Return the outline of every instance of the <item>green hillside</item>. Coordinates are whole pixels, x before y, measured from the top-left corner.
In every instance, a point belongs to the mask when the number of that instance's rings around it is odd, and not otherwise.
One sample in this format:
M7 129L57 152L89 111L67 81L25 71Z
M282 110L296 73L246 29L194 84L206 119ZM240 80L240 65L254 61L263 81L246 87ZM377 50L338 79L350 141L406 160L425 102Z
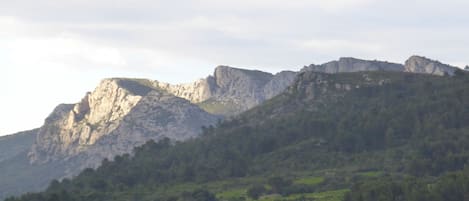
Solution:
M74 179L53 182L45 192L25 195L19 198L9 198L8 201L75 200L117 200L167 201L184 200L332 200L413 200L407 197L415 194L400 193L399 189L415 189L408 186L411 180L417 182L415 188L431 194L437 200L453 182L448 182L453 176L447 172L463 171L469 159L469 77L460 71L453 77L442 77L407 73L371 72L332 74L306 72L299 75L298 81L284 93L258 107L213 127L205 128L202 137L182 143L173 143L166 139L156 143L151 141L136 149L133 155L118 156L111 161L105 160L97 170L87 169ZM468 173L458 172L458 182L466 184L469 179ZM468 192L461 188L453 194ZM389 188L393 197L388 197Z

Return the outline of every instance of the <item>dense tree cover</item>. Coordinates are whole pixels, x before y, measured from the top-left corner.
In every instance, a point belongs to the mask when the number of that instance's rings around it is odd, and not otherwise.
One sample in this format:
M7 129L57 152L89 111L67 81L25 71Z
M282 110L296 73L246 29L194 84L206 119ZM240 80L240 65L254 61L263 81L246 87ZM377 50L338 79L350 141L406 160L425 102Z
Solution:
M462 170L469 160L469 79L463 74L453 77L445 77L400 73L373 72L365 74L387 80L386 84L360 87L319 106L314 104L320 101L321 96L313 100L303 98L300 93L279 96L270 102L240 116L221 123L214 127L204 128L203 137L181 143L172 143L167 139L156 142L151 141L140 147L136 148L133 155L127 154L115 157L112 161L104 160L99 168L85 170L73 180L53 181L45 192L25 195L19 198L12 198L7 201L28 200L46 201L59 200L179 200L197 200L199 196L209 200L215 199L209 191L176 194L163 194L156 189L167 189L173 185L188 182L200 183L230 178L283 174L298 171L315 170L328 168L351 167L370 168L417 176L438 176L448 171ZM289 182L274 177L269 183L275 192L282 193ZM362 77L362 73L330 75L330 79L353 80L357 77ZM309 191L300 186L287 189L291 192ZM253 190L250 194L254 197L261 196L261 188ZM288 108L288 112L275 113L271 112L283 108ZM315 105L315 110L308 109Z

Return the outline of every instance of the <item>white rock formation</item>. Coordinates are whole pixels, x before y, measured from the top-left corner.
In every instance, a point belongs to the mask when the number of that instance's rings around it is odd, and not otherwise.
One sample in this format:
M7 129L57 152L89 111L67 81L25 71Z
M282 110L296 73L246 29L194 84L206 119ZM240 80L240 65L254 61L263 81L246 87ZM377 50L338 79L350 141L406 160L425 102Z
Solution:
M213 124L217 121L218 117L208 113L186 100L172 95L152 85L153 82L147 80L125 79L116 78L103 80L93 92L87 94L79 103L72 105L59 105L40 129L36 141L29 155L31 162L36 163L45 163L57 160L76 160L77 155L82 159L81 165L74 170L68 170L68 172L75 172L85 167L94 167L105 157L112 159L115 155L131 152L133 148L151 139L157 140L166 137L175 140L184 140L199 135L201 127Z
M290 71L284 71L274 75L270 73L254 70L247 70L223 66L218 66L215 70L213 76L209 76L192 83L173 85L155 81L154 85L163 89L176 96L189 100L193 103L199 104L203 108L212 113L227 116L235 115L247 110L277 95L286 89L294 80L297 73Z
M449 74L447 75L453 75L455 70L459 68L445 64L442 64L441 62L429 59L424 57L418 56L411 56L405 63L405 71L407 72L420 73L426 74L441 75Z
M419 56L411 56L405 63L405 65L380 61L372 60L364 60L352 58L341 58L337 61L330 62L320 65L313 65L305 66L301 71L308 71L328 73L341 73L348 72L371 71L392 71L403 72L420 73L436 75L446 75L444 74L453 75L457 67L452 66L440 63L440 62L423 57Z
M70 166L66 166L66 175L72 175L87 167L95 167L105 158L112 159L115 155L130 153L134 147L138 146L151 139L156 140L166 137L179 142L197 136L201 131L201 127L214 124L221 116L208 113L195 104L216 104L219 110L227 111L215 114L233 115L247 110L280 93L295 80L296 73L286 71L274 75L264 72L238 69L225 66L220 66L215 69L214 75L188 84L173 85L156 81L141 79L111 78L103 80L92 93L87 93L78 104L60 104L46 120L44 124L38 131L37 138L28 155L32 164L43 164L56 161L69 161Z

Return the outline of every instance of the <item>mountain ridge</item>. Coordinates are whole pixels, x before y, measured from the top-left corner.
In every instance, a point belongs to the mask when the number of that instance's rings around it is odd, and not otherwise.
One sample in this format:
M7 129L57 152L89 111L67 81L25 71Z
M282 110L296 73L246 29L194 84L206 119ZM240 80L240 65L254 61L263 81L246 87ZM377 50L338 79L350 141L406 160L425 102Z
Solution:
M416 177L425 179L438 177L448 171L462 170L469 160L467 124L469 90L466 86L469 80L467 73L450 76L436 76L417 73L378 71L329 74L309 71L300 73L295 82L286 91L261 105L210 128L205 128L202 137L173 145L167 140L156 142L151 141L135 149L135 154L118 156L114 161L103 161L102 166L96 169L87 169L74 179L53 182L45 192L38 194L29 194L13 200L45 200L53 198L72 200L193 200L225 200L236 200L250 198L264 200L273 197L280 200L331 200L328 196L319 197L318 193L334 192L339 194L333 200L342 200L351 189L352 184L360 183L368 178L406 180ZM259 185L264 187L257 196L252 196L251 191ZM204 199L197 189L205 190L204 195L212 193L211 199ZM319 178L315 183L298 183L313 178Z
M60 178L74 175L82 169L88 167L95 167L105 158L112 158L116 155L130 153L132 149L150 139L157 140L168 137L176 141L183 141L199 135L200 127L214 124L223 116L232 118L245 111L252 112L251 109L287 90L292 90L291 85L306 75L313 75L317 72L335 73L369 71L387 71L417 73L436 75L454 75L455 68L437 61L422 57L414 56L408 59L408 64L404 65L386 62L363 60L347 57L320 65L313 65L303 68L300 72L288 71L282 71L275 74L252 70L248 70L226 66L219 66L215 69L213 74L190 83L174 85L154 80L130 78L111 78L103 79L96 89L99 93L88 92L78 104L61 104L46 118L44 126L38 130L38 137L29 152L29 159L33 166L23 168L31 168L42 163L43 167L54 166L55 173L64 172ZM358 86L336 83L332 85L325 83L317 83L311 93L305 95L312 100L323 90L350 91ZM380 84L385 84L387 80L380 80ZM279 110L275 115L281 112L289 112ZM58 178L56 173L53 178Z
M37 140L29 155L31 162L46 162L76 156L89 149L105 136L122 135L127 132L136 135L147 135L152 132L148 137L140 137L134 136L123 140L123 144L137 142L142 143L149 139L160 135L169 137L175 140L182 140L193 137L199 133L200 127L211 125L217 121L217 117L209 114L199 109L188 101L171 95L160 89L153 87L146 80L136 79L111 78L102 80L94 91L86 94L84 98L79 103L71 105L59 105L46 120L45 124L39 131ZM130 151L133 145L117 145L113 142L114 146L122 146L116 150L124 149L113 154L103 150L99 152L89 153L89 155L106 155L111 158L118 153L122 154L124 150ZM126 130L124 124L134 124L138 122L144 131ZM171 118L166 125L150 123L155 118ZM167 127L173 121L180 122L178 128L181 132L176 131L174 127ZM99 163L103 157L98 157L94 163ZM136 113L134 112L143 106L147 111L140 110ZM187 114L194 116L190 118ZM187 123L193 121L195 123Z
M394 63L389 62L385 61L357 59L352 57L342 57L338 60L329 62L319 65L312 64L304 67L301 71L311 71L329 73L356 72L365 71L391 71L406 72L439 75L441 76L446 74L453 75L455 70L460 68L453 66L434 60L421 56L414 55L406 60L404 64Z
M256 70L249 70L220 65L216 67L213 74L204 79L200 79L192 83L171 85L166 83L155 81L155 85L179 97L187 99L193 103L197 104L210 113L227 116L233 116L253 107L266 100L282 92L287 86L293 82L296 72L290 71L284 71L274 74L269 73ZM233 107L226 110L218 110L209 108L213 105L222 105L222 107Z

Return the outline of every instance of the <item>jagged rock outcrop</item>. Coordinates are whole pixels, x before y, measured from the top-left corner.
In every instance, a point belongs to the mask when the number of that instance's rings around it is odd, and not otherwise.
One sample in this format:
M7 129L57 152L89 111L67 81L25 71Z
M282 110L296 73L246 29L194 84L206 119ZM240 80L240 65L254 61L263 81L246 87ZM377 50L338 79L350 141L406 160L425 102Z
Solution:
M109 79L103 80L94 92L86 94L80 103L70 105L64 104L57 107L39 131L37 140L32 149L29 156L32 162L40 161L44 162L77 156L89 153L90 162L86 164L95 164L104 157L130 152L132 148L150 139L158 139L164 136L168 136L175 140L184 140L194 136L198 133L201 126L213 123L218 119L213 115L203 112L199 107L210 113L229 116L243 112L282 92L293 83L297 73L289 71L280 72L275 75L260 71L239 69L226 66L218 66L215 70L213 75L189 84L173 85L156 81L132 79ZM423 57L413 56L404 65L379 61L370 61L351 58L345 58L319 65L311 65L304 68L302 72L310 71L315 72L332 73L366 71L392 71L422 73L441 75L454 73L455 68ZM348 89L354 86L343 86ZM189 102L196 103L198 107Z
M320 65L316 65L312 64L304 67L301 71L310 71L328 73L360 72L361 71L390 71L403 72L420 73L438 75L446 75L444 74L453 75L457 68L449 65L440 63L440 62L423 57L419 56L411 56L405 63L405 65L380 61L372 60L364 60L352 58L341 58L337 61L330 62Z
M210 76L205 79L200 79L194 82L185 84L180 84L172 85L168 83L161 82L155 81L155 85L165 90L174 95L188 100L194 103L202 102L212 97L212 94L215 89L213 88L216 86L214 78Z
M215 85L213 88L214 90L211 97L204 103L215 104L221 104L226 109L230 109L235 112L234 114L240 113L257 105L264 101L266 98L264 92L264 88L269 81L271 81L274 76L272 74L264 72L239 69L225 66L220 66L215 69L213 77ZM230 112L222 112L221 114L231 116ZM217 114L217 111L213 112Z
M195 82L187 84L172 85L167 83L155 82L155 85L179 97L185 98L198 105L202 108L211 113L227 116L235 115L247 110L280 93L288 87L294 80L297 73L290 71L284 71L274 75L270 73L254 70L249 70L241 69L225 66L218 66L215 70L213 75Z
M445 64L442 64L441 62L434 60L429 59L421 56L411 56L405 63L405 71L407 72L420 73L438 75L443 75L447 74L449 75L453 75L455 70L459 68Z
M297 93L303 96L299 101L295 100L282 108L272 107L273 115L298 108L312 110L315 106L335 100L348 91L366 84L384 84L388 80L368 77L366 73L355 79L358 83L332 80L328 73L367 71L394 71L432 74L436 75L453 74L456 68L423 57L413 56L403 65L394 63L345 58L320 65L311 65L304 68L297 78L298 72L286 71L275 74L252 70L247 70L223 66L217 67L212 75L188 84L170 84L152 80L115 78L103 80L93 92L87 93L78 104L64 104L57 106L41 128L33 133L36 139L31 148L20 147L22 151L21 157L13 160L1 160L11 154L0 155L0 163L7 164L0 168L5 174L0 177L0 197L26 191L43 189L50 180L73 175L87 167L96 167L104 157L111 159L116 155L130 152L135 147L151 139L158 140L164 137L168 137L174 140L185 140L198 135L202 127L215 123L222 116L232 116L250 109L279 94L287 89L287 93ZM30 185L22 185L20 181L29 181ZM254 108L250 113L257 113ZM325 93L333 91L337 93Z
M375 60L373 61L357 59L349 57L341 58L337 61L333 61L320 65L315 65L313 64L302 69L302 71L310 71L328 73L356 72L363 71L404 71L404 66L400 64L378 61Z
M175 141L183 141L198 136L201 132L201 127L215 124L220 117L208 113L186 100L170 95L165 92L152 91L144 97L141 100L122 120L118 127L107 135L99 139L94 146L90 147L85 156L86 160L85 166L91 167L104 158L111 158L118 154L130 153L132 149L144 143L150 139L157 141L165 137Z
M81 102L73 105L67 104L59 105L46 120L44 125L40 128L36 141L29 155L31 162L36 163L45 163L58 160L76 160L80 158L80 166L66 172L72 174L86 167L95 167L104 158L112 158L116 155L131 152L133 148L151 139L158 140L165 137L175 140L184 140L199 135L201 127L213 124L218 120L217 116L208 113L186 100L170 94L154 85L154 82L147 80L127 79L115 78L103 80L92 93L87 93Z
M264 89L264 98L266 99L270 99L282 92L295 81L295 79L298 73L297 72L289 71L281 71L273 76L271 80L267 83L265 85L263 91Z
M296 72L285 71L274 75L265 72L239 69L225 66L218 66L213 75L188 84L173 85L153 80L117 78L104 79L93 92L87 93L79 103L73 104L61 104L47 117L44 124L37 132L37 137L28 154L28 159L33 166L55 167L54 174L45 174L52 177L45 177L39 183L59 177L65 177L74 175L84 168L97 167L104 158L112 159L114 156L131 152L133 148L142 144L151 139L156 140L167 137L175 141L182 141L197 136L201 131L202 126L212 125L223 117L215 114L223 114L227 116L240 113L257 105L281 92L295 80ZM213 113L208 113L201 108Z

